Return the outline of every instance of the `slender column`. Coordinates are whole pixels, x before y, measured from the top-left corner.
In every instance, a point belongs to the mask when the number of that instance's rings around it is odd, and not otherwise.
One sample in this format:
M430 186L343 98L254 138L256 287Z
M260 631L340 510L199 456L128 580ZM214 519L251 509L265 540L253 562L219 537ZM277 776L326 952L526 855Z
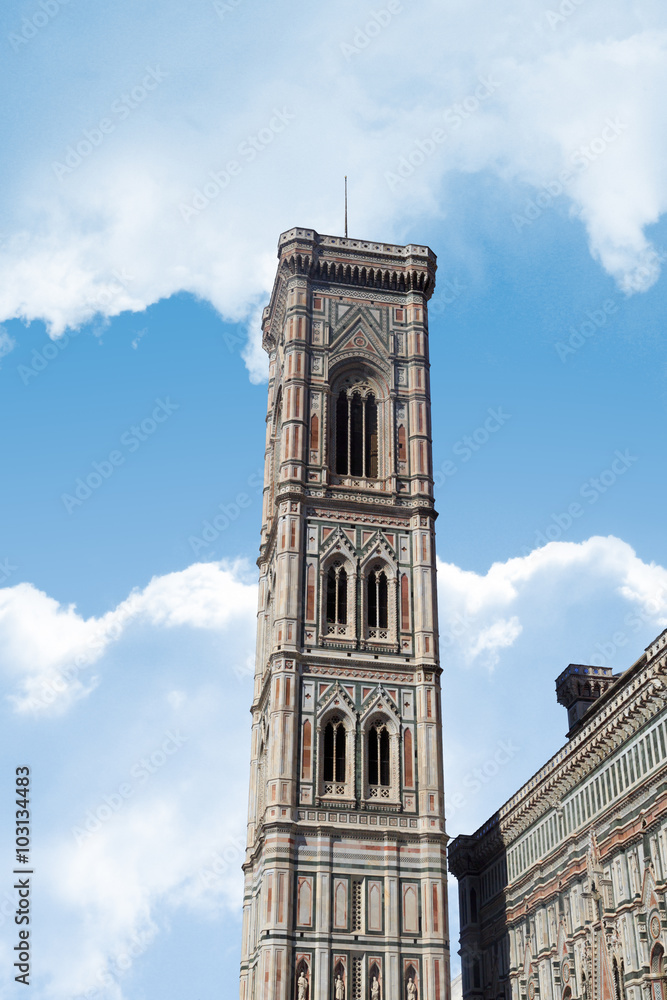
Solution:
M346 393L348 420L347 447L347 464L346 475L351 475L352 436L352 396L350 392Z
M362 405L362 477L367 477L366 460L366 413L367 399L364 399Z

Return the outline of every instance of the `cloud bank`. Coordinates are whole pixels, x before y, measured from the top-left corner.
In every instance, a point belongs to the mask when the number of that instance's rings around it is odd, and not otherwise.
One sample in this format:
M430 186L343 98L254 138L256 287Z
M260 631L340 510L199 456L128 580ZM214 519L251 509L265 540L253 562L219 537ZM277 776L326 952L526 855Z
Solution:
M39 997L76 997L93 988L116 998L132 995L132 983L181 914L199 928L198 935L219 935L222 925L237 937L245 820L256 586L247 564L203 563L155 579L99 618L86 618L26 583L0 589L0 674L6 694L6 730L17 747L28 731L36 770L50 768L52 787L42 795L40 809L51 818L40 839L39 858L43 896ZM438 570L450 832L472 828L559 745L560 710L550 707L553 678L569 659L627 667L667 621L667 568L644 561L621 539L594 537L582 543L553 542L531 554L495 564L483 575L440 561ZM79 656L85 664L73 677L66 670ZM480 704L477 691L486 683L489 696ZM540 743L530 726L545 734Z
M97 315L110 317L185 290L210 302L224 318L249 321L252 336L245 357L253 380L263 378L265 360L257 353L258 309L271 287L277 233L297 223L336 233L341 229L341 179L350 174L354 234L400 240L411 238L428 219L448 215L451 178L490 173L507 185L507 204L499 204L496 230L513 234L541 221L553 208L566 208L585 228L591 253L626 293L648 289L659 276L662 250L652 246L646 230L664 214L667 201L665 104L661 97L667 83L666 12L656 3L643 4L643 18L627 3L595 0L546 8L537 0L440 4L407 0L363 9L349 1L332 8L304 4L287 26L281 7L221 4L186 9L172 1L150 22L128 2L120 2L115 26L95 11L71 7L12 53L5 65L10 91L24 94L8 140L18 154L3 170L4 229L0 243L0 319L43 319L54 336ZM64 54L72 65L88 67L85 94L74 71L53 86L53 62Z
M73 606L65 607L28 583L0 589L0 671L15 684L9 697L18 713L48 714L63 711L76 699L91 693L99 679L89 670L104 654L108 647L134 626L172 629L180 626L222 632L233 622L237 628L244 625L252 631L256 609L256 590L246 563L199 563L185 570L154 579L141 591L135 591L112 611L98 618L83 619Z

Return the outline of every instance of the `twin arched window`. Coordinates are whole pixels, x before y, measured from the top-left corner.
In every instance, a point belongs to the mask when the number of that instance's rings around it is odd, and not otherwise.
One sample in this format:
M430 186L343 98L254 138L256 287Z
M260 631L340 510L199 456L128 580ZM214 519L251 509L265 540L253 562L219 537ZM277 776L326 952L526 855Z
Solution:
M326 625L331 626L348 626L348 594L349 578L345 568L338 560L328 570L326 574L325 610ZM388 585L387 573L381 567L375 567L368 575L365 582L366 592L367 624L370 630L385 630L389 628ZM312 599L308 596L310 602L307 606L312 616Z
M378 419L376 398L371 392L364 397L357 391L341 389L336 401L336 446L335 450L337 474L363 477L378 478Z
M347 725L342 715L332 715L321 729L321 794L328 796L345 796L349 799L355 798L354 783L354 768L348 769L348 753L354 758L356 740L354 723ZM392 794L392 748L397 738L391 735L386 718L377 716L361 736L365 760L363 785L366 790L361 794L377 799L388 799L397 794L396 788ZM308 748L308 774L310 774L310 749ZM306 770L306 757L304 752L304 773ZM410 756L412 751L410 742Z

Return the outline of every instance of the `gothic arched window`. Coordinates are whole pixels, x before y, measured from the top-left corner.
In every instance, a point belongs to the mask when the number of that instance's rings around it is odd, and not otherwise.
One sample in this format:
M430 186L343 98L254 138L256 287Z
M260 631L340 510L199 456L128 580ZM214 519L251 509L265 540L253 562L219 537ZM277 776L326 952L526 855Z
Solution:
M374 570L369 575L367 580L368 614L368 622L369 628L387 629L388 625L388 593L387 576L383 570Z
M347 625L347 574L344 568L337 563L329 569L327 576L326 609L326 616L327 624L338 625Z
M390 745L389 734L386 726L381 720L371 726L368 735L368 777L369 785L390 786Z
M622 989L619 968L617 960L614 956L613 963L613 971L615 994L615 1000L622 1000L624 994Z
M664 1000L664 949L660 943L656 943L651 954L651 974L652 980L651 984L653 1000Z
M377 403L374 394L370 393L363 398L359 391L342 389L336 400L336 446L335 450L337 474L374 478L378 477L378 424Z
M324 736L324 758L323 777L324 781L345 782L346 753L345 748L345 728L342 722L338 717L334 717L325 727Z

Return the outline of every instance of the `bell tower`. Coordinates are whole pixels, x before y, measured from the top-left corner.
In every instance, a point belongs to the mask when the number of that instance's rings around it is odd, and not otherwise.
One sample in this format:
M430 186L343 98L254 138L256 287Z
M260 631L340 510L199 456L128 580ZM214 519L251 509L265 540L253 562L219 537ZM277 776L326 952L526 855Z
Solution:
M436 256L424 245L399 246L322 235L298 227L280 235L275 285L263 318L263 345L270 358L256 665L252 719L252 742L240 997L249 1000L449 1000L446 857L432 476L427 304L435 284Z

